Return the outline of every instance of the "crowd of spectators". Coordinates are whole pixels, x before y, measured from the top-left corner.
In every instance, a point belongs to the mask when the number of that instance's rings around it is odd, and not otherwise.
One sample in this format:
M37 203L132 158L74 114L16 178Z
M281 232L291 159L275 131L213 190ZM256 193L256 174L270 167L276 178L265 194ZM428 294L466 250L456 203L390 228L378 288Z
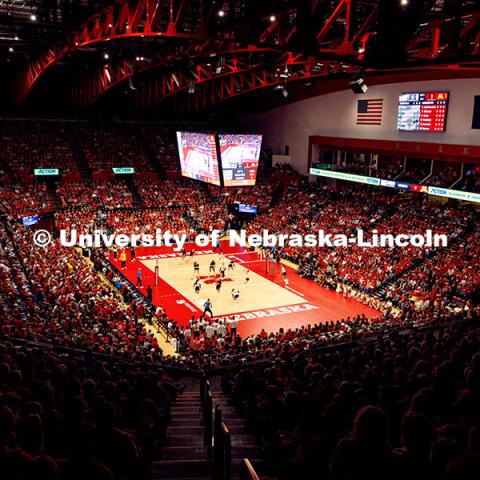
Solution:
M367 176L371 176L371 155L361 154L354 154L349 152L345 152L342 159L338 164L333 167L334 170L347 172Z
M111 173L112 167L130 167L134 166L139 172L148 172L153 171L155 167L150 161L144 147L138 138L136 133L132 133L132 128L116 124L111 125L107 124L89 125L75 126L75 133L79 141L86 160L93 172L106 172Z
M416 478L435 480L472 480L480 477L480 413L478 409L480 390L480 331L475 317L473 323L456 324L424 332L416 331L406 335L391 334L347 349L315 352L307 355L293 343L279 348L271 363L253 364L223 375L222 382L223 390L231 395L231 404L246 416L247 431L258 436L269 466L279 479L374 480Z
M282 198L275 209L258 216L249 226L251 233L265 229L274 232L308 234L323 230L328 233L337 234L355 235L358 229L362 229L366 235L374 229L381 233L425 233L429 228L438 233L448 233L452 241L464 232L465 214L448 208L442 208L429 204L424 197L404 197L380 191L357 190L349 187L339 194L313 187L303 186L292 186L285 189ZM304 266L308 264L313 276L317 275L330 277L335 283L339 280L356 286L364 291L371 292L402 273L414 267L431 252L429 248L421 249L415 247L367 248L356 245L338 248L318 247L283 248L283 255L296 263Z
M181 179L160 181L138 180L135 186L147 208L132 208L130 193L123 182L90 182L61 186L58 191L62 208L55 213L56 229L75 228L80 234L97 230L127 233L154 233L156 229L193 236L195 232L229 228L235 216L230 207L235 201L259 206L259 215L246 225L250 234L266 228L271 232L304 234L322 229L330 233L354 234L359 228L391 233L402 227L402 233L423 233L428 229L448 233L453 249L442 250L406 248L284 248L279 254L299 265L299 273L381 311L375 328L404 319L402 312L410 314L409 322L427 321L438 308L444 314L454 307L464 312L478 287L479 269L478 233L474 209L461 209L429 202L422 195L402 195L386 190L348 187L336 190L302 181L293 175L289 184L274 181L269 185L261 182L254 188L233 188L222 190L212 186L197 186L191 180ZM16 251L9 249L6 240L1 247L5 268L1 277L16 300L5 303L5 308L16 312L1 328L18 336L135 357L153 353L159 359L161 353L155 338L144 330L140 321L147 305L141 302L119 302L122 285L116 286L117 282L103 283L96 269L75 250L54 244L41 250L33 246L30 230L20 227L14 207L28 197L22 189L11 187L10 197L3 202L11 220L5 220L5 225L16 244ZM184 329L175 328L185 362L194 363L192 359L231 355L233 350L249 355L257 348L256 339L238 339L234 336L220 344L204 339L192 349L184 341ZM352 324L353 319L346 319L333 328L343 340L344 324ZM387 283L391 284L383 298L372 295ZM281 336L259 339L267 345L274 345ZM26 314L21 303L29 306Z
M427 179L425 183L430 186L436 186L443 187L447 188L451 186L461 178L462 174L462 166L460 163L444 162L439 162L435 161L433 164L433 171L431 176Z
M152 125L143 126L142 131L149 144L154 152L159 164L164 170L168 177L173 178L180 175L180 167L178 157L177 139L175 129L168 126L154 124ZM177 127L182 131L182 127Z
M99 181L86 180L79 182L72 182L60 184L57 189L57 193L60 200L60 206L63 208L73 207L74 208L88 208L95 209L104 208L108 209L117 208L131 208L133 204L133 200L132 195L126 184L122 181Z
M135 186L143 202L143 206L147 208L154 207L187 207L191 205L196 205L205 202L205 190L192 180L183 177L175 179L149 179L135 180Z
M215 186L209 185L209 194L213 202L225 204L240 204L256 206L259 212L267 212L271 202L274 189L275 189L276 185L266 181L259 180L255 186L241 187L231 187L223 189Z
M21 184L7 184L0 187L0 215L5 215L10 217L19 219L24 216L37 215L50 211L51 207L47 192L47 185L43 183L35 183L27 187Z
M426 159L406 158L405 171L398 177L398 181L402 181L417 184L421 183L430 173L431 167L431 160Z
M439 250L435 255L430 256L420 265L388 290L386 297L403 306L412 295L420 300L420 309L427 308L430 303L454 303L459 296L462 300L468 298L480 287L480 242L479 231L475 230L463 238L455 248Z
M151 464L159 455L160 448L165 441L171 406L180 390L178 384L161 369L134 365L115 360L98 359L93 356L55 353L51 350L15 345L4 341L0 342L0 475L3 480L83 480L87 478L94 480L151 479Z
M146 317L145 302L132 297L129 303L122 300L119 291L99 276L93 265L76 249L61 246L58 241L52 242L48 247L38 248L32 240L32 232L11 221L5 221L3 225L10 236L2 244L2 255L8 259L12 259L11 265L2 266L5 273L6 292L11 291L16 295L6 306L12 305L12 314L3 318L0 324L0 333L20 338L42 341L74 348L88 348L100 353L121 355L133 359L137 358L155 360L161 360L162 352L154 335L148 332L141 320ZM23 300L23 304L19 304L19 298ZM29 280L24 281L23 274Z
M373 171L374 175L373 176L390 180L397 178L402 172L404 167L404 158L386 157L381 157L378 161L376 170Z
M63 174L79 174L71 148L66 138L65 127L55 122L50 123L29 121L12 121L8 122L2 121L0 128L0 142L1 146L0 157L4 164L8 166L19 181L23 181L33 177L33 170L37 168L59 168Z
M462 180L456 188L467 191L476 193L480 193L480 167L476 165L466 165L464 175L462 178Z

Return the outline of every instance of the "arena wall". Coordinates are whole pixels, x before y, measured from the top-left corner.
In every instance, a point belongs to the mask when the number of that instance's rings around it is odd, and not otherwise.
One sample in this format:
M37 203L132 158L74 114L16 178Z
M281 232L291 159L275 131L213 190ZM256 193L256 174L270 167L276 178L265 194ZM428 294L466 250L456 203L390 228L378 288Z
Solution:
M356 95L349 89L319 96L289 104L266 113L245 118L249 125L265 135L265 144L271 148L274 154L282 154L288 144L292 165L303 173L307 173L309 136L316 135L320 136L422 142L445 144L480 145L480 130L471 129L474 95L480 95L480 79L457 79L455 80L437 80L425 82L410 82L372 86L365 95ZM401 132L396 129L398 95L407 92L442 90L450 91L446 131L442 133L425 133ZM356 126L356 117L357 99L384 98L382 126Z

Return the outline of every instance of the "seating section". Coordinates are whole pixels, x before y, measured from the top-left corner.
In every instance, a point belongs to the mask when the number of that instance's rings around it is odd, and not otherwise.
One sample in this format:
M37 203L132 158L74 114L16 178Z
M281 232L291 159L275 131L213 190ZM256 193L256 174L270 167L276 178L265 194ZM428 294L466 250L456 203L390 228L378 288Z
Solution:
M72 151L66 137L65 127L57 122L25 121L0 122L0 143L2 147L0 151L0 163L6 166L18 180L32 179L34 168L59 168L64 175L79 175Z
M434 166L432 174L427 180L425 184L432 186L450 187L462 177L462 168L461 164L457 163L445 162L434 162Z
M171 126L167 126L159 124L154 124L147 126L143 126L142 131L154 152L158 162L163 168L169 177L177 177L180 173L180 166L178 156L176 129Z
M78 138L86 160L93 172L106 172L111 173L112 167L134 167L140 172L150 172L154 170L154 165L152 165L147 155L143 146L140 142L136 133L136 129L131 126L119 125L108 125L106 124L94 125L87 124L75 127L75 132Z
M222 376L223 391L230 393L231 404L244 414L248 431L257 435L273 472L281 478L376 479L424 478L457 480L476 478L480 473L480 419L477 407L480 366L479 326L458 325L431 332L412 332L407 336L392 336L341 351L322 352L307 356L299 354L297 347L286 350L272 362L250 365Z
M23 185L19 184L8 184L0 187L0 215L15 216L15 218L19 218L30 215L38 215L51 209L50 202L47 193L47 188L46 184Z
M480 330L478 326L480 282L480 226L478 210L468 203L439 203L425 195L344 183L311 182L288 164L273 165L268 180L260 178L254 187L221 188L179 177L172 136L175 128L142 125L139 133L122 124L75 124L74 131L93 174L107 171L114 166L135 166L140 174L132 178L87 178L55 183L23 182L34 166L60 166L66 173L76 169L64 126L20 122L16 136L11 121L0 128L6 147L0 154L3 172L0 193L0 479L12 480L47 479L151 480L212 477L208 454L212 411L221 407L225 424L213 432L231 447L233 479L237 479L241 460L250 454L270 479L399 479L460 480L480 477ZM348 296L379 311L373 319L361 315L241 336L238 332L239 320L235 315L211 318L198 317L183 325L167 310L147 297L145 288L135 288L108 260L110 254L132 256L130 249L91 248L88 252L61 246L57 240L42 249L33 243L34 229L22 225L22 216L43 214L41 229L155 234L156 229L193 236L214 229L246 228L248 233L342 233L353 236L361 228L364 232L422 234L428 230L449 235L447 248L360 247L276 248L274 257L295 263L299 274L330 290L338 303ZM459 164L437 163L424 184L478 190L478 167ZM427 162L407 162L406 170L399 159L378 163L376 175L418 182L428 176ZM373 175L375 169L356 157L344 170ZM237 204L257 205L258 215L247 217L236 213ZM216 442L214 460L218 462L220 446ZM203 373L211 374L212 391ZM202 403L197 389L201 378ZM217 399L205 401L213 391ZM159 165L168 175L160 176Z
M466 165L464 175L459 185L459 189L460 189L477 193L480 193L480 167L475 165Z
M83 181L81 182L75 182L60 184L57 190L57 193L63 208L70 207L86 207L95 209L103 207L106 208L131 208L133 204L133 200L132 195L126 184L121 181Z
M165 442L171 407L180 391L180 386L161 369L92 358L0 342L0 381L2 385L0 400L0 421L2 440L0 460L2 480L40 478L45 480L100 479L134 479L145 480L151 478L151 464L159 455L159 446Z

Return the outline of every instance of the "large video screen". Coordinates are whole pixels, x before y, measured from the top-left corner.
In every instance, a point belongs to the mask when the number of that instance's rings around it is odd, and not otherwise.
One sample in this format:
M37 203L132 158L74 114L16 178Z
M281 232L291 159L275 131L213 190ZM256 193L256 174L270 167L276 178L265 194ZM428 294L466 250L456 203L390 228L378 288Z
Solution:
M182 176L194 179L220 186L220 177L215 134L200 133L194 132L184 132L178 131L177 134L178 147L180 159Z
M262 139L262 135L246 134L220 134L219 139L222 170L224 182L224 186L253 186L256 182Z
M447 109L449 96L449 92L442 92L425 92L405 93L400 95L397 120L397 129L404 131L445 132L446 125Z

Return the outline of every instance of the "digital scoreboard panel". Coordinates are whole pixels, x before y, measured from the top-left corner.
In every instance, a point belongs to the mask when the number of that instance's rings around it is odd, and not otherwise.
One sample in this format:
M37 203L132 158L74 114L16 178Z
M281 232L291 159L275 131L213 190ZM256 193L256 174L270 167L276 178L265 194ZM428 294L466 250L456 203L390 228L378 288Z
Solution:
M224 184L225 187L234 186L254 186L256 182L262 139L262 135L248 134L219 134L220 153Z
M449 96L449 92L441 91L443 92L423 92L405 93L400 95L399 100L397 122L397 129L403 131L442 132L446 130L446 121Z
M194 179L215 185L220 186L220 175L215 134L192 132L179 132L177 134L178 148L182 175Z

